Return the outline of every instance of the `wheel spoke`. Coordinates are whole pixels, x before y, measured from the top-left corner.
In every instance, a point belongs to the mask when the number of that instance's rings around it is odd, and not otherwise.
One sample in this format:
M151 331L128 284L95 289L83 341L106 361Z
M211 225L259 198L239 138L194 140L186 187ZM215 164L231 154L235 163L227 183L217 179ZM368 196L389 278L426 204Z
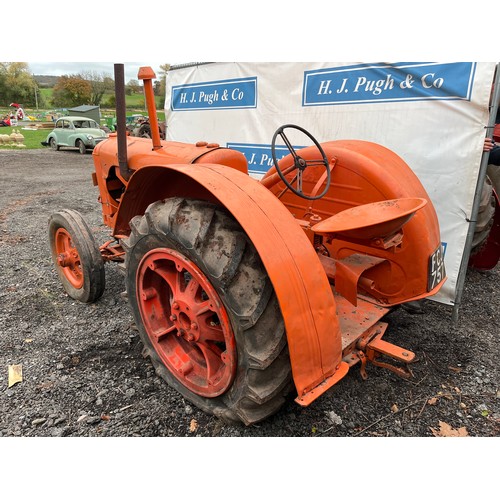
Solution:
M193 316L195 316L196 317L198 321L202 321L202 317L208 313L212 313L216 311L215 310L209 300L208 300L201 302L197 302L192 305L192 310Z
M163 340L172 333L177 331L177 329L176 325L172 325L170 326L165 329L158 332L152 332L155 337L157 342L161 342Z
M294 159L297 159L297 155L292 145L289 141L284 132L282 132L278 135L280 135L286 146L292 155Z
M180 275L173 266L169 266L164 264L156 264L151 266L150 265L150 269L161 278L166 281L172 292L174 296L177 294L181 286L180 279Z
M198 322L199 328L199 335L200 341L205 342L209 341L220 342L224 342L224 333L221 326L219 322L213 320L217 317L210 312L210 314L205 314L203 320Z
M201 286L197 280L193 277L189 280L189 281L184 291L184 295L185 295L188 301L193 302L196 300L199 291L202 290Z
M299 193L303 192L303 177L302 172L300 169L297 173L297 189Z
M206 378L209 384L214 378L224 364L221 354L220 350L215 346L210 344L204 343L198 343L197 345L204 357L206 364Z
M325 164L324 160L317 159L313 160L315 159L311 160L306 160L306 161L307 166L324 166Z

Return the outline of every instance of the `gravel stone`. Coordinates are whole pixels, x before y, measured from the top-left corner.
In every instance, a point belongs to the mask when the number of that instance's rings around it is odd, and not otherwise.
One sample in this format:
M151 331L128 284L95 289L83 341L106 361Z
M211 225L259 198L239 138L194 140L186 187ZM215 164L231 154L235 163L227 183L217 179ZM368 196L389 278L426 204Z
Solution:
M91 182L93 167L92 155L82 155L74 151L46 150L0 151L0 358L0 437L19 436L208 437L431 437L442 421L455 429L465 426L469 437L500 436L500 368L498 357L500 295L500 266L488 272L468 271L457 324L452 323L452 308L432 301L423 302L422 313L413 315L401 308L394 310L385 320L390 324L384 338L416 353L412 379L405 380L386 370L367 365L368 380L362 380L357 366L352 367L346 377L307 408L295 404L293 393L277 414L254 426L230 425L197 409L157 377L148 359L142 358L142 347L126 301L121 296L125 289L123 277L115 263L106 264L106 291L96 304L83 304L73 301L64 293L50 258L47 227L48 218L54 212L67 208L78 210L85 218L100 245L109 240L109 229L103 225L97 189ZM6 375L9 364L23 364L23 381L8 389ZM198 423L193 433L189 428L193 418Z

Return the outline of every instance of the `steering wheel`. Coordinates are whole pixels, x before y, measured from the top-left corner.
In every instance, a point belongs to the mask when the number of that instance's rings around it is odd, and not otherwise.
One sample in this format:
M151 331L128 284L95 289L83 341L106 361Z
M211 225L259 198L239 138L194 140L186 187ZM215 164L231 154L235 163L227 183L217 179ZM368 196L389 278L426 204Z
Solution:
M271 149L274 166L279 176L286 186L290 190L297 195L305 199L314 200L321 198L328 192L331 180L331 170L324 151L316 139L306 130L296 125L288 124L278 128L274 134L272 141ZM284 132L286 128L291 128L296 129L308 136L320 152L322 159L310 160L306 160L297 154ZM326 170L327 176L325 189L318 195L314 196L310 196L304 193L302 189L303 174L306 168L310 166L318 166L323 165ZM292 170L288 170L287 173L294 170L298 170L295 176L291 182L287 180L283 172L280 168L276 156L276 140L279 135L282 139L293 158L294 162ZM292 185L296 180L297 188Z

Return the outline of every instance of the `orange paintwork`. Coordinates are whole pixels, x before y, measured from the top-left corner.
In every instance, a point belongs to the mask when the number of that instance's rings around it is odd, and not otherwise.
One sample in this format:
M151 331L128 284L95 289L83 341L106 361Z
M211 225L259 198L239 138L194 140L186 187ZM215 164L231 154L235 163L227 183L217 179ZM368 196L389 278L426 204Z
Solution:
M84 283L84 278L79 254L73 243L70 233L65 228L59 228L56 232L54 240L58 263L61 267L65 277L74 288L79 289L83 287Z
M340 330L338 326L335 303L329 282L317 255L303 231L283 205L262 185L236 169L214 164L160 164L169 156L156 154L155 165L141 165L131 177L122 199L118 216L107 219L118 223L119 233L128 233L128 221L135 215L127 207L134 206L141 207L142 213L150 202L140 196L147 192L149 187L159 183L165 187L161 190L161 197L178 195L189 196L215 201L227 208L243 227L259 253L273 285L284 317L294 382L298 393L301 397L335 373L341 362L342 354ZM99 167L99 162L104 160L102 146L96 153L94 159L99 178L102 171ZM323 391L317 390L318 396Z
M316 224L312 228L313 232L326 235L337 235L341 237L363 240L369 240L375 238L385 238L395 233L413 216L415 212L427 204L427 200L422 198L401 198L403 199L389 200L365 204L342 211Z
M156 106L152 80L157 77L151 67L141 67L138 74L139 80L143 80L145 97L150 123L150 127L152 138L153 150L157 150L161 148L160 134L156 112Z
M332 258L339 260L344 259L355 253L366 254L385 259L387 264L369 269L363 276L376 284L370 295L383 304L396 304L430 295L427 290L428 258L441 244L438 219L431 200L418 178L400 157L381 145L364 141L342 140L321 144L332 165L331 186L326 196L319 200L310 201L285 193L280 199L292 214L299 219L310 221L309 227L305 228L310 241L314 241L313 225L343 211L365 204L403 198L420 198L428 201L402 228L402 240L389 250L353 238L339 236L330 241L325 237L322 243ZM317 184L324 170L308 168L303 176L304 190L322 189ZM318 158L317 148L300 149L300 155L307 159ZM284 184L280 182L270 189L277 195L284 189ZM289 156L282 160L282 170L292 160ZM273 167L263 179L274 174ZM438 287L431 292L438 292Z
M146 207L155 200L167 197L169 190L173 189L174 195L182 186L172 186L161 181L163 174L160 170L152 173L151 168L148 172L149 178L142 180L147 183L147 187L141 188L134 198L134 202L130 204L130 196L128 204L120 206L121 214L117 214L120 204L119 200L128 184L120 173L116 156L117 146L117 134L111 134L108 140L101 143L93 151L95 170L95 176L100 193L104 223L113 229L113 235L128 234L128 222L135 215L144 213ZM145 167L160 166L171 164L214 163L228 166L244 173L248 172L247 163L243 153L203 142L192 144L161 141L162 149L152 150L150 139L131 137L127 137L128 167L135 172Z
M444 282L427 291L429 257L440 245L439 223L432 204L420 181L402 159L383 146L363 141L333 141L322 144L332 170L329 192L319 200L304 200L284 190L284 185L272 167L261 183L249 177L244 154L204 142L193 144L162 141L156 136L151 139L127 137L127 162L130 176L122 177L117 158L117 137L113 134L94 149L95 181L99 187L104 222L117 240L130 234L129 222L135 215L142 215L151 202L175 196L208 200L224 206L238 221L258 251L276 293L285 324L293 377L299 405L308 405L346 374L350 366L360 361L364 367L368 352L374 360L377 347L397 358L401 348L386 346L380 339L386 327L379 320L390 310L388 306L425 297L437 292ZM315 195L324 189L325 168L308 167L303 174L304 193ZM363 220L339 224L343 216L329 218L349 209ZM140 78L144 79L147 99L152 102L151 73L141 69ZM311 147L300 150L300 156L308 160L318 158L318 149ZM396 211L379 209L381 202L396 200L400 207ZM365 216L359 206L372 203L378 209ZM289 155L279 162L284 173L293 163ZM154 107L148 104L152 129L157 125Z

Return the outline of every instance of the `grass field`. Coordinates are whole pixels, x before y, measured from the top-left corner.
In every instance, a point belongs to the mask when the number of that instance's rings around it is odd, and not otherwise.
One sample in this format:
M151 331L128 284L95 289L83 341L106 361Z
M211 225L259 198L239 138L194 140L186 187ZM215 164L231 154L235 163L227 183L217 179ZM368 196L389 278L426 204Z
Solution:
M145 111L145 100L143 92L125 96L126 106L127 109L141 110ZM45 107L50 106L51 99L53 91L53 88L40 88L41 101L45 103ZM164 105L164 97L160 96L155 96L156 105L157 109L162 109ZM101 108L105 108L106 104L109 100L112 94L105 94L102 100Z
M24 136L24 141L20 144L24 144L25 149L41 149L47 147L42 145L41 142L45 140L52 129L48 128L33 130L24 129L20 126L15 127L0 127L0 136L6 135L10 136L14 130L20 133ZM0 150L5 149L20 149L17 143L12 142L5 144L0 139ZM165 112L158 112L158 121L165 121ZM102 123L105 124L105 119L102 118ZM114 116L114 111L109 113ZM102 117L107 116L104 113ZM131 112L126 114L132 114Z
M47 128L36 130L23 130L21 126L15 127L0 127L0 135L6 135L10 136L14 129L22 134L25 138L22 143L26 149L41 149L45 147L41 144L47 137L51 129ZM142 114L147 115L147 111L144 106L144 98L143 94L135 94L126 97L127 116L134 114ZM45 121L44 114L55 110L53 108L45 107L37 109L24 108L27 115ZM163 111L164 101L164 97L156 97L157 116L159 121L165 121L165 112ZM106 124L106 118L112 117L116 117L116 110L112 108L105 108L101 106L101 125ZM0 140L0 149L19 149L16 143L5 144ZM45 102L49 102L52 89L41 89L41 92L44 96ZM12 111L12 108L4 106L0 108L0 118Z
M51 129L31 130L24 130L20 127L0 127L0 135L10 135L15 130L23 135L25 139L22 143L26 146L26 149L40 149L46 146L42 146L41 142L45 140ZM7 144L0 143L0 149L20 149L15 143Z

